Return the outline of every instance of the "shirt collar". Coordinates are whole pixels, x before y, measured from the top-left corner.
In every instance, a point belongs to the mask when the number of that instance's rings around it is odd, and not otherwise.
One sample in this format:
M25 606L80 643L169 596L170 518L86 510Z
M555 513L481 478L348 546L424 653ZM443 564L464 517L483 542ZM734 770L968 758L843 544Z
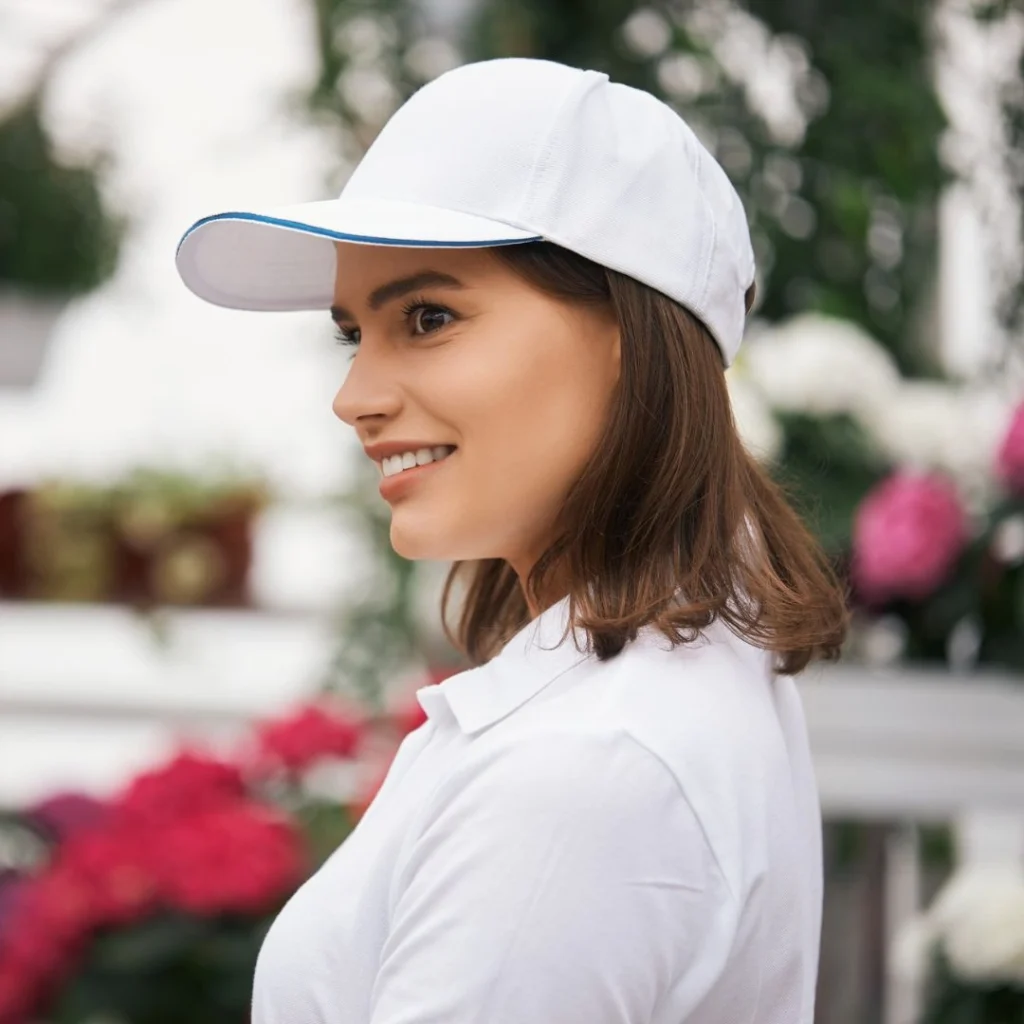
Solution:
M416 690L416 697L429 718L434 718L441 703L446 703L464 733L472 733L492 725L518 708L556 678L593 655L577 649L574 635L583 649L587 634L576 626L560 644L567 623L569 600L568 595L533 619L509 640L497 655L483 665L452 676L438 684L429 685Z

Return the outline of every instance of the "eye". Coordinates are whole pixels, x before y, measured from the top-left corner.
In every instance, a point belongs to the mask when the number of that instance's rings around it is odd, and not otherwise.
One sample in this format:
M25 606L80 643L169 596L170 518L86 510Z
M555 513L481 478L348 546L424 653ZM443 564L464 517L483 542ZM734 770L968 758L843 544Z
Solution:
M360 340L360 332L358 328L346 329L341 326L336 324L334 335L338 345L353 346L358 345Z
M411 321L414 334L422 335L433 333L457 319L456 313L446 307L419 300L415 300L403 307L403 314Z

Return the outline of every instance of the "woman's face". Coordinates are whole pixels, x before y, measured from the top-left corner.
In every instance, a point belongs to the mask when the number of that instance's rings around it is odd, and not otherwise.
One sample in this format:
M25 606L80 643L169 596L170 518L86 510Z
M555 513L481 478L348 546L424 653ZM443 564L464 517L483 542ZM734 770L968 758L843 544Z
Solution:
M381 494L392 508L391 541L396 552L409 559L456 560L504 558L522 579L553 537L557 514L569 488L593 454L619 374L619 332L609 312L572 306L542 293L515 274L486 249L417 249L337 243L337 273L332 314L342 335L356 341L348 374L333 402L334 414L353 427L381 470L381 453L373 447L397 444L396 452L455 449L441 460L381 478ZM397 467L386 458L387 473Z

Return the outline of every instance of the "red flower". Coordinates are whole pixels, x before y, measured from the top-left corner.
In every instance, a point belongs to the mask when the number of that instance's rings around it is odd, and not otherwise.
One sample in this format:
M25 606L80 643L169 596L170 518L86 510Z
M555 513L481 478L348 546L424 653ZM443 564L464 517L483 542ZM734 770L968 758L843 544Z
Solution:
M364 723L355 717L322 705L309 705L283 718L262 724L257 731L257 764L259 768L280 767L292 772L299 772L323 757L349 758L354 757L364 736Z
M209 811L177 821L161 831L158 844L153 845L154 867L163 901L181 910L206 915L222 912L259 913L270 909L302 879L306 868L301 838L290 821L270 808L255 804L240 804Z
M241 773L238 767L198 753L184 751L163 767L138 776L116 802L115 809L120 820L136 827L153 826L186 814L193 814L235 803L245 798L245 789Z
M61 951L76 946L98 921L95 901L86 881L76 872L63 866L52 866L43 873L27 881L11 914L11 921L5 926L4 953L12 956L28 970L47 973L61 957Z
M0 942L0 1023L19 1022L35 1008L39 999L67 976L73 967L84 939L94 923L94 909L90 894L81 886L81 881L65 872L49 872L24 881L5 915L4 932Z
M427 721L427 715L417 699L413 699L391 713L391 721L401 736L405 736L417 729Z
M73 968L80 952L93 930L101 925L133 922L148 913L156 904L156 885L146 866L147 851L142 837L123 829L101 830L94 828L77 833L58 846L53 860L41 874L20 880L12 892L5 893L2 933L0 937L0 1024L17 1021L36 1007L37 1000L57 987Z
M0 1024L20 1024L28 1018L38 995L38 983L34 980L30 980L14 965L7 962L0 958Z
M90 896L94 924L124 924L139 920L155 908L157 895L156 882L150 867L152 843L160 841L159 832L137 831L122 827L79 834L68 841L59 850L51 872L64 872L77 881Z

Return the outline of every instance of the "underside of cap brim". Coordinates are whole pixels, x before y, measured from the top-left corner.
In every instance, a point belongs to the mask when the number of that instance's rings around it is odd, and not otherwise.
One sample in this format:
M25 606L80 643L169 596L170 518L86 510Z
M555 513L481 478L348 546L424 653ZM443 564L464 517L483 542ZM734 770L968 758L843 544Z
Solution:
M231 308L264 311L320 310L330 308L334 293L336 268L334 242L419 248L479 248L541 240L537 233L471 214L411 203L341 198L262 211L228 211L200 219L185 232L176 250L176 266L183 281L194 294L211 303Z

